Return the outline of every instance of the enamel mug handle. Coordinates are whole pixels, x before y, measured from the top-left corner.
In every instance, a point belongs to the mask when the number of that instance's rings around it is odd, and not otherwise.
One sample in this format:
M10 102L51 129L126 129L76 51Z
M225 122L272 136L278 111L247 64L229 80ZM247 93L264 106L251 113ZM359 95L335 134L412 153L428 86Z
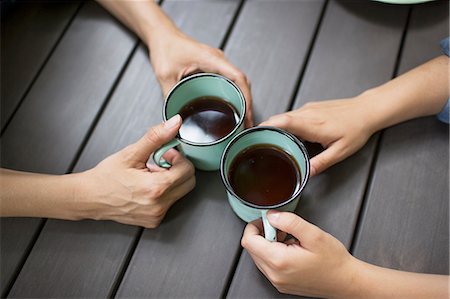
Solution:
M165 168L169 168L172 166L169 162L165 161L162 157L167 151L179 145L180 141L176 139L173 139L155 151L153 157L154 162L159 166Z
M269 241L273 241L273 242L277 241L277 232L275 228L270 224L267 218L267 214L268 210L263 210L261 211L263 224L265 235L265 239L267 239Z

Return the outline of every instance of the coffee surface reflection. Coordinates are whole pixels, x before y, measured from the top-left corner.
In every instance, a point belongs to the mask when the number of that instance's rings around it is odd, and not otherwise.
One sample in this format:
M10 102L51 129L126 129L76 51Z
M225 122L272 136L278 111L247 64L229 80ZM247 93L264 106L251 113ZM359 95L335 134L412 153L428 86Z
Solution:
M183 106L179 113L183 119L183 123L180 129L179 133L182 139L197 143L209 143L220 139L228 135L235 128L239 121L240 116L232 104L218 97L210 96L204 96L195 99Z

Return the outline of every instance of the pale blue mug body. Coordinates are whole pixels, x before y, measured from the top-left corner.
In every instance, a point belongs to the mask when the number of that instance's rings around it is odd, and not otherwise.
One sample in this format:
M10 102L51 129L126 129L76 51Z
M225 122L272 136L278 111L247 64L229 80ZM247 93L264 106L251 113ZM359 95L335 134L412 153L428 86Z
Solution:
M168 168L170 165L162 159L163 154L171 148L176 147L193 163L196 168L209 171L219 169L221 156L226 146L232 138L244 129L244 122L246 111L245 98L237 85L232 81L220 75L209 73L200 73L186 77L175 85L168 94L164 105L163 114L164 121L179 113L183 106L196 98L204 96L214 96L219 97L227 101L235 107L240 116L239 121L233 130L226 136L213 142L205 143L198 143L187 140L178 135L176 138L164 145L154 153L154 162L160 166Z
M301 141L291 134L278 128L261 126L245 130L232 139L225 149L222 156L220 169L222 180L226 188L229 203L236 215L246 222L250 222L259 218L262 218L264 226L265 238L272 241L276 241L276 229L271 226L267 219L266 214L268 210L273 209L293 212L297 207L301 193L308 181L310 170L309 156L305 147ZM245 149L256 144L271 144L283 149L295 159L300 169L301 176L298 188L290 198L280 204L271 206L259 206L249 202L239 197L233 190L228 177L230 165L236 156Z

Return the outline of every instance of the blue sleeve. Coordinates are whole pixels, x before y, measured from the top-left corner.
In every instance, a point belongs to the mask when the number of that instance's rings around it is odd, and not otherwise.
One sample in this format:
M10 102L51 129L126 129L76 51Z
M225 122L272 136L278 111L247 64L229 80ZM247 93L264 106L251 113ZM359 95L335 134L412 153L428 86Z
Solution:
M450 103L450 99L448 99L446 104L444 108L437 116L437 117L439 120L448 124L449 122L449 117ZM448 37L444 39L440 42L441 49L447 56L449 56L449 39Z
M444 53L448 56L449 56L449 37L448 37L444 39L440 42L440 44L441 48Z

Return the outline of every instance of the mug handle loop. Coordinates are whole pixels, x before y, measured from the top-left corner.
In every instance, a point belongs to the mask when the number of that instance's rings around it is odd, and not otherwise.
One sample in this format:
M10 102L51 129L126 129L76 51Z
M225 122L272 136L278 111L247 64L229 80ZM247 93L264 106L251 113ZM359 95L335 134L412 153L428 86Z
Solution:
M276 230L269 222L267 218L267 214L268 210L261 210L262 219L263 223L265 238L265 239L269 241L276 242L277 240L277 234Z
M156 164L161 167L165 168L169 168L172 166L169 162L165 161L162 157L168 150L177 146L180 144L180 140L174 139L167 143L162 146L154 152L153 159Z

